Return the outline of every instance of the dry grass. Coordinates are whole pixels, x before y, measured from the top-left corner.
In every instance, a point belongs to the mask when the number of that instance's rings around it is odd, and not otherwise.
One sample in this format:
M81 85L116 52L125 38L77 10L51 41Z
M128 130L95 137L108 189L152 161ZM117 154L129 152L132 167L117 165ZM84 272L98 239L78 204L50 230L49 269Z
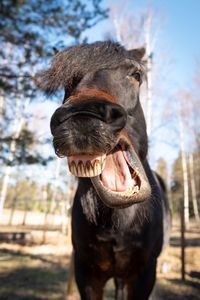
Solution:
M61 300L65 299L65 295L67 284L69 261L69 250L71 249L66 247L66 239L58 233L55 237L58 244L53 243L46 245L23 245L4 243L0 243L0 300ZM181 282L180 237L179 227L176 224L173 228L173 232L171 240L171 245L164 251L159 259L158 268L158 278L153 298L155 300L188 300L196 300L200 299L200 228L193 224L186 233L186 240L187 244L186 251L186 280ZM113 299L113 285L111 280L106 287L105 298L110 300ZM71 299L79 299L76 292Z

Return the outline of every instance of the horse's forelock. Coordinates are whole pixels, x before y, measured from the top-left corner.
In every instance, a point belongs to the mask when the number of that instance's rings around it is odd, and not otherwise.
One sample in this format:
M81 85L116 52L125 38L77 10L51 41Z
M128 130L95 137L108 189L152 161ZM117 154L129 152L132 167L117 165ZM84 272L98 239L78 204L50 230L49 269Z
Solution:
M52 62L51 66L48 70L38 73L35 78L36 83L40 89L42 89L45 93L50 94L54 93L60 88L64 88L68 90L72 88L74 82L78 81L88 73L97 71L101 69L110 69L115 68L122 64L126 58L128 52L121 46L117 43L109 42L98 42L91 44L86 44L75 46L70 47L56 54Z

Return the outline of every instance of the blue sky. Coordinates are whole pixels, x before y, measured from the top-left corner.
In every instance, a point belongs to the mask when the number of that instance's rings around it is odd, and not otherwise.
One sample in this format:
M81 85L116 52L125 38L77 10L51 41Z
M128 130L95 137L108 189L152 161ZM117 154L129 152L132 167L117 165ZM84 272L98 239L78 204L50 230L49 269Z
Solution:
M154 21L157 24L158 36L155 49L154 60L159 56L159 52L164 52L168 62L164 60L159 63L159 67L165 69L165 64L169 64L164 72L164 81L159 83L162 90L162 96L171 101L176 90L181 89L192 89L194 76L197 69L197 62L200 58L200 0L154 0L150 1L142 0L127 1L127 2L120 0L112 1L104 0L103 3L105 6L112 5L118 5L123 8L123 3L128 3L127 13L132 14L139 13L144 9L148 7L155 12L155 16L159 19ZM154 168L159 157L168 157L171 164L178 154L179 148L180 147L168 145L168 141L174 138L174 134L171 129L168 128L168 132L164 130L159 132L160 138L152 147L154 153L151 157ZM105 39L105 34L112 31L112 23L110 19L100 22L98 25L87 32L87 36L89 37L89 42ZM178 123L177 120L175 126L178 127ZM164 138L167 142L161 142Z
M195 69L196 63L200 55L200 0L154 0L150 1L142 0L135 0L133 1L129 1L128 11L139 12L145 7L149 7L155 11L159 19L160 24L159 33L160 31L158 44L162 44L163 47L166 46L170 58L173 64L174 79L177 80L177 84L183 85L188 84L188 78L192 80ZM97 40L101 40L105 38L105 34L111 30L112 24L109 18L106 20L101 22L94 28L90 29L87 33L90 42ZM119 5L121 6L124 0L115 0L113 5ZM106 7L111 1L103 0L103 3Z
M156 7L161 9L166 18L164 22L161 26L165 37L170 46L171 51L170 55L174 62L174 70L178 82L184 85L188 84L188 80L192 79L194 75L196 61L200 54L200 35L199 31L200 27L200 1L196 0L174 0L176 1L169 0L161 1L152 1Z

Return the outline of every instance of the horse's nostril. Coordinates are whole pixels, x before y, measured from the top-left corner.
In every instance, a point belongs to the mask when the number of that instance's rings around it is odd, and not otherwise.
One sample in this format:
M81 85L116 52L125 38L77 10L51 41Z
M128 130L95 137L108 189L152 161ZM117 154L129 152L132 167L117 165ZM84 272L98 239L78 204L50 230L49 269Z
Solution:
M106 123L110 124L115 132L122 129L125 125L127 120L127 116L126 113L122 107L118 105L109 105L111 106L107 106L106 113Z
M107 122L110 123L118 119L119 118L123 117L123 115L121 111L122 110L120 110L117 108L111 108L107 114Z

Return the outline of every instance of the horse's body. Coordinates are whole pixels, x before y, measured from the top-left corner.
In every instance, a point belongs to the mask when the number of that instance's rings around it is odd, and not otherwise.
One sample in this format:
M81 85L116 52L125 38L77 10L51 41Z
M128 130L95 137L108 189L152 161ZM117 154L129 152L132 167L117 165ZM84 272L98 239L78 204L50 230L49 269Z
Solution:
M125 299L139 300L148 299L150 293L154 285L156 274L156 262L162 248L163 242L164 221L167 205L165 197L156 180L147 165L146 170L153 189L153 196L143 203L138 204L122 209L110 209L104 206L98 197L89 179L80 179L74 202L72 214L72 235L75 252L75 271L77 283L83 299L102 299L102 294L103 288L108 279L114 277L116 286L116 299L120 300Z
M153 288L156 276L156 264L163 245L165 229L169 222L169 208L161 180L151 170L146 159L147 153L147 139L145 122L139 99L139 89L144 73L144 68L142 63L143 49L138 49L127 51L117 44L109 42L72 47L58 54L49 70L41 74L38 80L38 85L48 93L53 92L61 86L65 88L65 97L63 105L55 111L51 121L51 128L54 139L54 147L58 155L67 156L70 171L79 178L78 188L75 196L72 213L72 238L74 250L76 280L82 300L101 300L105 284L109 278L114 278L116 287L116 300L147 300Z

